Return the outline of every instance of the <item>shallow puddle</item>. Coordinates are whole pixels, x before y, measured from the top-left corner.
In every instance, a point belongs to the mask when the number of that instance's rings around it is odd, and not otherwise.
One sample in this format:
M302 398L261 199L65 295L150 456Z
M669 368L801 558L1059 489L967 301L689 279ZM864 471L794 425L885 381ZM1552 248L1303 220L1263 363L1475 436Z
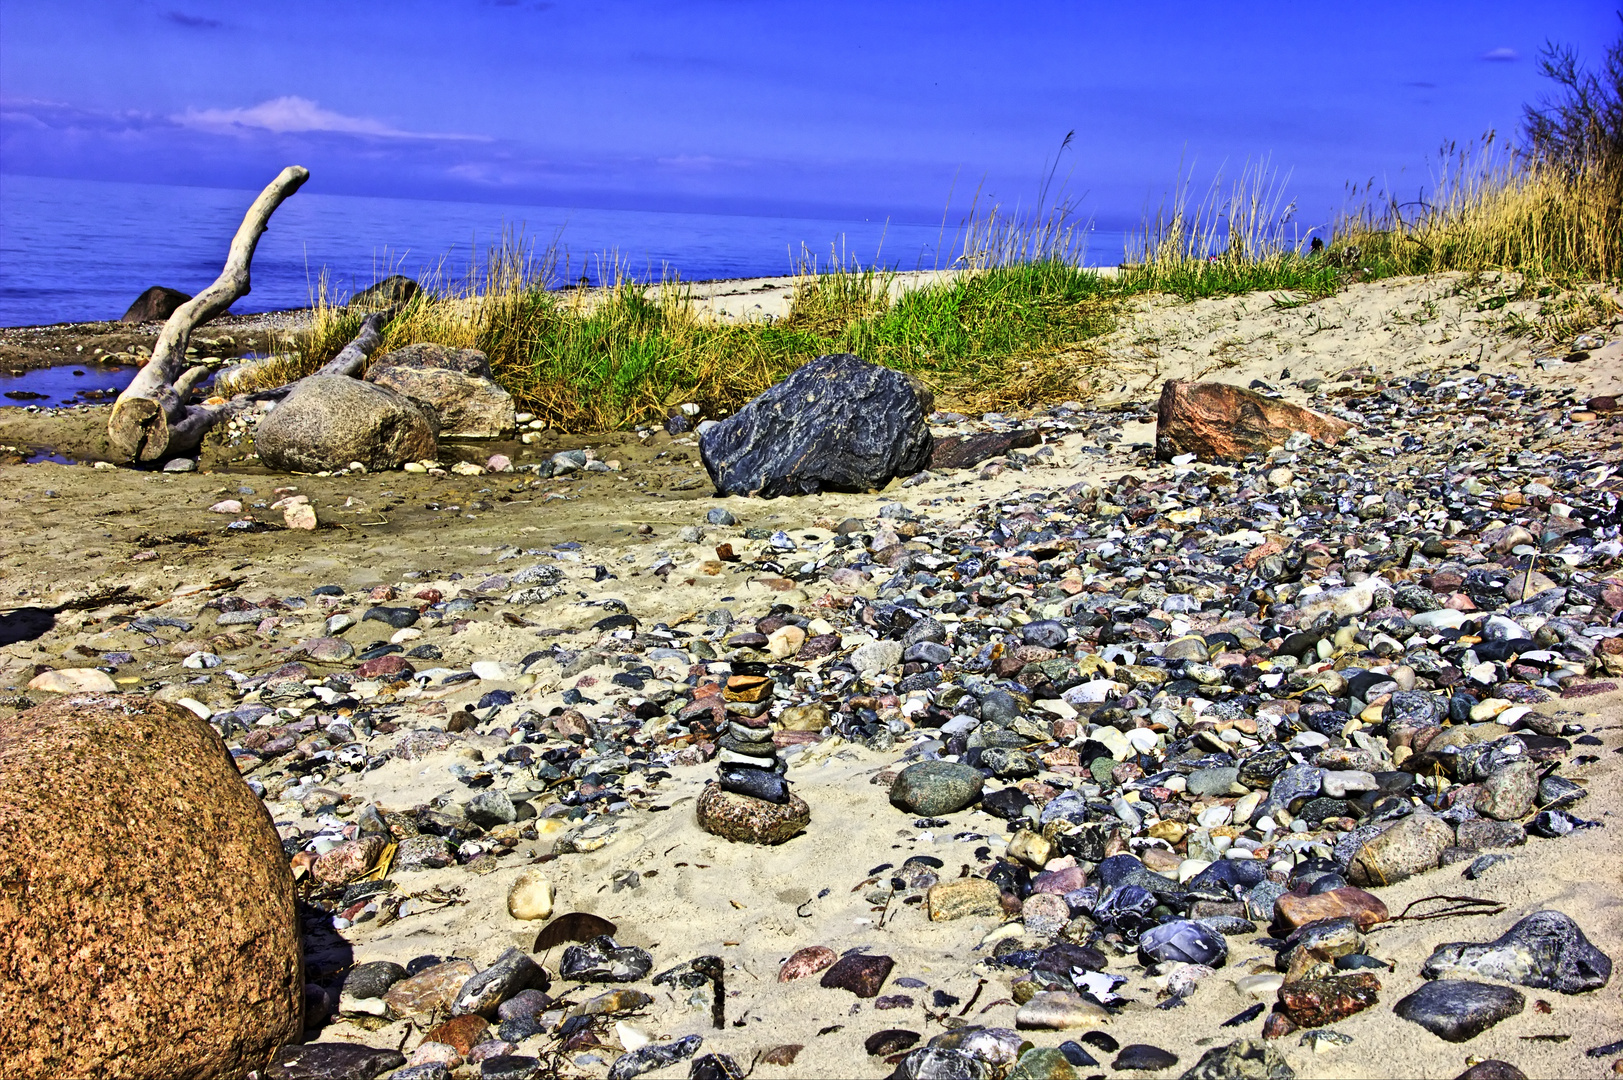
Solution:
M0 369L0 407L16 407L34 405L45 407L59 407L70 404L111 402L133 379L137 367L87 364L69 364L19 371Z

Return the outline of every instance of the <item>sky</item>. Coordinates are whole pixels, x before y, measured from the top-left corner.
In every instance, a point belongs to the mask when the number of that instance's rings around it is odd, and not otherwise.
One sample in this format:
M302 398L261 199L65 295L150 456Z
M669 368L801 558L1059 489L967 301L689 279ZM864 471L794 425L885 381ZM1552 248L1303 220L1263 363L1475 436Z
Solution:
M311 169L308 191L556 206L931 221L974 198L1031 206L1048 165L1076 207L1103 227L1128 227L1187 175L1200 187L1219 169L1232 176L1248 162L1269 161L1310 223L1333 214L1350 182L1412 195L1429 183L1442 144L1517 133L1523 103L1549 92L1536 63L1546 40L1575 44L1591 60L1618 34L1617 2L1450 0L1428 3L1177 3L751 2L747 0L603 0L589 4L527 0L276 0L0 0L0 171L33 175L258 189L286 163Z

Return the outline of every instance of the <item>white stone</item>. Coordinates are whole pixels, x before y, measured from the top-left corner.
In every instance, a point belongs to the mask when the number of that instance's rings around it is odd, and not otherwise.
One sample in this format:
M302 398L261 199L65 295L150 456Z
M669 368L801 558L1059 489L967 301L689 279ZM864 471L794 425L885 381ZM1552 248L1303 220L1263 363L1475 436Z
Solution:
M1055 698L1040 699L1034 703L1040 709L1064 719L1074 719L1078 714L1077 710L1062 699Z
M1125 733L1126 740L1131 748L1140 754L1152 752L1159 743L1159 734L1147 728L1135 728Z
M184 667L190 669L210 669L220 666L222 661L218 655L203 651L191 653L182 662Z
M1197 821L1201 827L1210 829L1228 824L1232 816L1232 811L1230 807L1218 805L1209 807L1201 811L1197 816Z
M208 720L212 715L212 711L207 706L193 698L178 698L175 703L191 711L201 719Z
M218 514L233 515L242 513L242 503L238 500L229 499L215 503L209 508L209 512Z
M527 868L515 881L508 892L507 903L509 914L514 918L529 921L549 918L553 910L554 892L552 883L538 867Z
M28 689L54 693L96 692L101 693L117 692L116 682L107 673L94 668L67 668L44 672L34 677L28 684Z
M1102 703L1123 695L1128 688L1122 683L1107 679L1095 679L1077 685L1065 691L1062 698L1072 704Z
M1100 727L1091 733L1089 737L1104 746L1110 753L1113 759L1117 761L1125 760L1131 752L1131 747L1125 736L1115 728L1107 727Z
M514 679L520 672L516 666L507 662L487 661L474 661L471 667L472 672L482 680L489 681L502 681Z
M1458 629L1468 620L1464 613L1447 608L1434 611L1418 613L1410 620L1412 624L1418 627L1430 629Z
M1342 798L1350 794L1376 790L1379 786L1373 774L1362 770L1326 770L1322 778L1322 791L1324 795L1334 798Z

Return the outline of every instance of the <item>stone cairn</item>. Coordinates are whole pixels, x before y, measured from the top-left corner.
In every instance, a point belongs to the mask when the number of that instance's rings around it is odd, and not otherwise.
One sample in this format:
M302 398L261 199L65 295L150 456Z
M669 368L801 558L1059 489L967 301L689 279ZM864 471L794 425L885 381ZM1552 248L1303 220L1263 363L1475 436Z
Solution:
M719 741L717 782L706 787L698 806L699 823L704 830L735 841L765 844L781 843L801 831L809 821L809 807L789 792L785 766L774 743L769 712L775 683L761 663L736 663L723 692L727 721Z

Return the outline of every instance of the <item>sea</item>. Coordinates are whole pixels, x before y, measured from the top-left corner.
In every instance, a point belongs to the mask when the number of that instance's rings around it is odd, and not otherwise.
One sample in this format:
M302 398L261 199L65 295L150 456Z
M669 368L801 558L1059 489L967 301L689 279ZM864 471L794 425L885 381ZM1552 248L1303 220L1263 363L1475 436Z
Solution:
M281 204L259 244L252 266L252 291L231 309L241 314L308 306L319 294L338 300L396 272L448 288L463 288L487 268L492 250L516 242L555 285L677 277L692 281L791 274L804 266L870 266L898 270L946 268L961 250L960 220L929 223L879 219L849 220L516 205L324 194L303 189ZM257 191L49 178L0 173L0 327L117 319L142 290L157 284L194 294L216 279L231 238ZM1124 234L1101 230L1085 235L1084 262L1111 266L1121 259Z

